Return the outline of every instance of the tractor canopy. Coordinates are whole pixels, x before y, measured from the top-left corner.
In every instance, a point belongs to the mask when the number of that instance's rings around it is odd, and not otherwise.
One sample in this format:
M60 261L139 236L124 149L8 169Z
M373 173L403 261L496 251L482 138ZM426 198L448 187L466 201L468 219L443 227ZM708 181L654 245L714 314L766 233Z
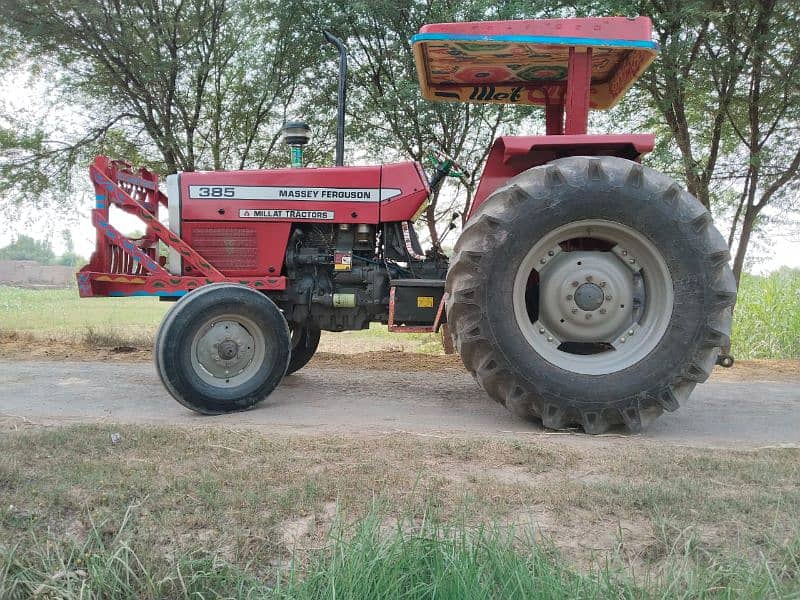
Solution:
M433 101L451 101L532 105L565 105L571 65L577 64L573 59L579 56L590 63L589 108L606 109L614 105L654 59L659 46L651 40L651 22L649 18L610 17L606 18L589 18L446 23L426 25L411 39L423 97Z

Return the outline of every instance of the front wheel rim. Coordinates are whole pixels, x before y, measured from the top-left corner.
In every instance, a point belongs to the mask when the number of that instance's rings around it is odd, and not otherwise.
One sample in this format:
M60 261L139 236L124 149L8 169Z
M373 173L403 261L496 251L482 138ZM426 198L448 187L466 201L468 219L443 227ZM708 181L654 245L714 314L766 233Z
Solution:
M220 388L235 388L248 382L260 371L266 352L266 341L264 333L251 319L240 315L221 315L212 318L203 323L192 340L190 351L192 368L198 377L209 385Z
M654 349L665 333L671 319L674 302L674 292L671 275L662 255L649 238L628 226L608 220L592 219L574 222L555 229L537 241L521 262L514 280L513 304L516 321L525 339L540 356L559 368L580 374L600 375L620 371L641 361Z

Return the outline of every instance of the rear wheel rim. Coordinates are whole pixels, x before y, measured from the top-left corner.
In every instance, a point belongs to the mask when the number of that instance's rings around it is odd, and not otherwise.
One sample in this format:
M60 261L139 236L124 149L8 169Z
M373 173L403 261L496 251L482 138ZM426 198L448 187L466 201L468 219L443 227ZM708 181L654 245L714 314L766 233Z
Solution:
M239 315L226 314L209 319L203 323L192 340L191 347L191 365L197 376L207 384L220 388L234 388L242 385L253 379L260 370L266 354L266 339L263 331L249 318Z
M580 374L601 375L621 371L644 359L657 345L669 326L674 304L674 294L671 275L662 255L650 239L626 225L608 220L592 219L574 222L555 229L537 241L521 262L514 280L513 304L516 321L526 340L537 354L559 368Z

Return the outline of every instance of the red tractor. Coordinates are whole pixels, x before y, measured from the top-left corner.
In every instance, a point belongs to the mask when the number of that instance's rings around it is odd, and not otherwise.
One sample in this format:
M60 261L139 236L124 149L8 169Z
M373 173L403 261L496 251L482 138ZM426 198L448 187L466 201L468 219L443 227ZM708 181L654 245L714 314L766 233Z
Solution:
M250 408L270 394L285 376L305 366L317 348L321 331L357 330L379 321L395 332L437 331L445 323L467 369L489 395L523 418L539 418L548 429L579 425L592 434L623 423L632 432L663 411L675 411L718 362L733 361L719 350L728 346L736 287L729 265L728 246L713 225L708 210L670 178L639 164L642 156L654 147L652 134L588 135L588 109L611 108L657 55L649 19L640 17L428 24L412 40L423 96L428 100L543 105L546 117L546 136L503 136L493 142L468 220L451 259L435 248L422 251L413 224L429 195L457 165L443 154L430 179L416 162L367 166L343 166L346 52L341 40L325 34L341 51L336 167L241 171L187 172L168 176L164 195L153 173L99 156L89 170L96 190L97 247L88 266L77 274L81 296L155 295L178 301L165 317L154 344L157 370L170 395L192 410L211 415ZM109 223L109 206L140 216L147 228L144 238L128 239ZM284 139L292 148L292 167L302 167L302 148L310 136L306 124L291 121L284 126ZM158 241L170 248L168 260L158 257ZM168 209L168 228L159 221L161 207Z

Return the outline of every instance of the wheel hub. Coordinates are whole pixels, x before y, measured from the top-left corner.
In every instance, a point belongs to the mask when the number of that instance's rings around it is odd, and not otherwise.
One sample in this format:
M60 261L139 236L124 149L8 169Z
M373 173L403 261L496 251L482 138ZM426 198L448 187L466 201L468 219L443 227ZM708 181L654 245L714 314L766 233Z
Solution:
M520 263L513 287L514 313L521 331L534 350L551 363L563 369L584 374L606 374L626 368L640 360L651 351L666 330L673 307L673 291L670 273L659 251L648 238L626 225L601 219L589 219L564 225L539 238Z
M540 271L540 292L539 323L555 340L588 343L610 342L618 332L626 328L633 320L632 314L634 289L632 272L611 253L595 251L561 252Z
M594 311L601 307L605 299L605 295L601 287L593 283L584 283L577 288L574 295L574 299L577 306L584 311Z
M196 359L202 368L215 378L227 381L247 368L255 354L255 344L252 336L243 325L235 321L225 320L215 322L202 333L197 340L195 350Z
M238 353L239 347L236 341L231 339L226 339L219 343L217 350L219 355L221 359L226 360L231 360L235 358Z

